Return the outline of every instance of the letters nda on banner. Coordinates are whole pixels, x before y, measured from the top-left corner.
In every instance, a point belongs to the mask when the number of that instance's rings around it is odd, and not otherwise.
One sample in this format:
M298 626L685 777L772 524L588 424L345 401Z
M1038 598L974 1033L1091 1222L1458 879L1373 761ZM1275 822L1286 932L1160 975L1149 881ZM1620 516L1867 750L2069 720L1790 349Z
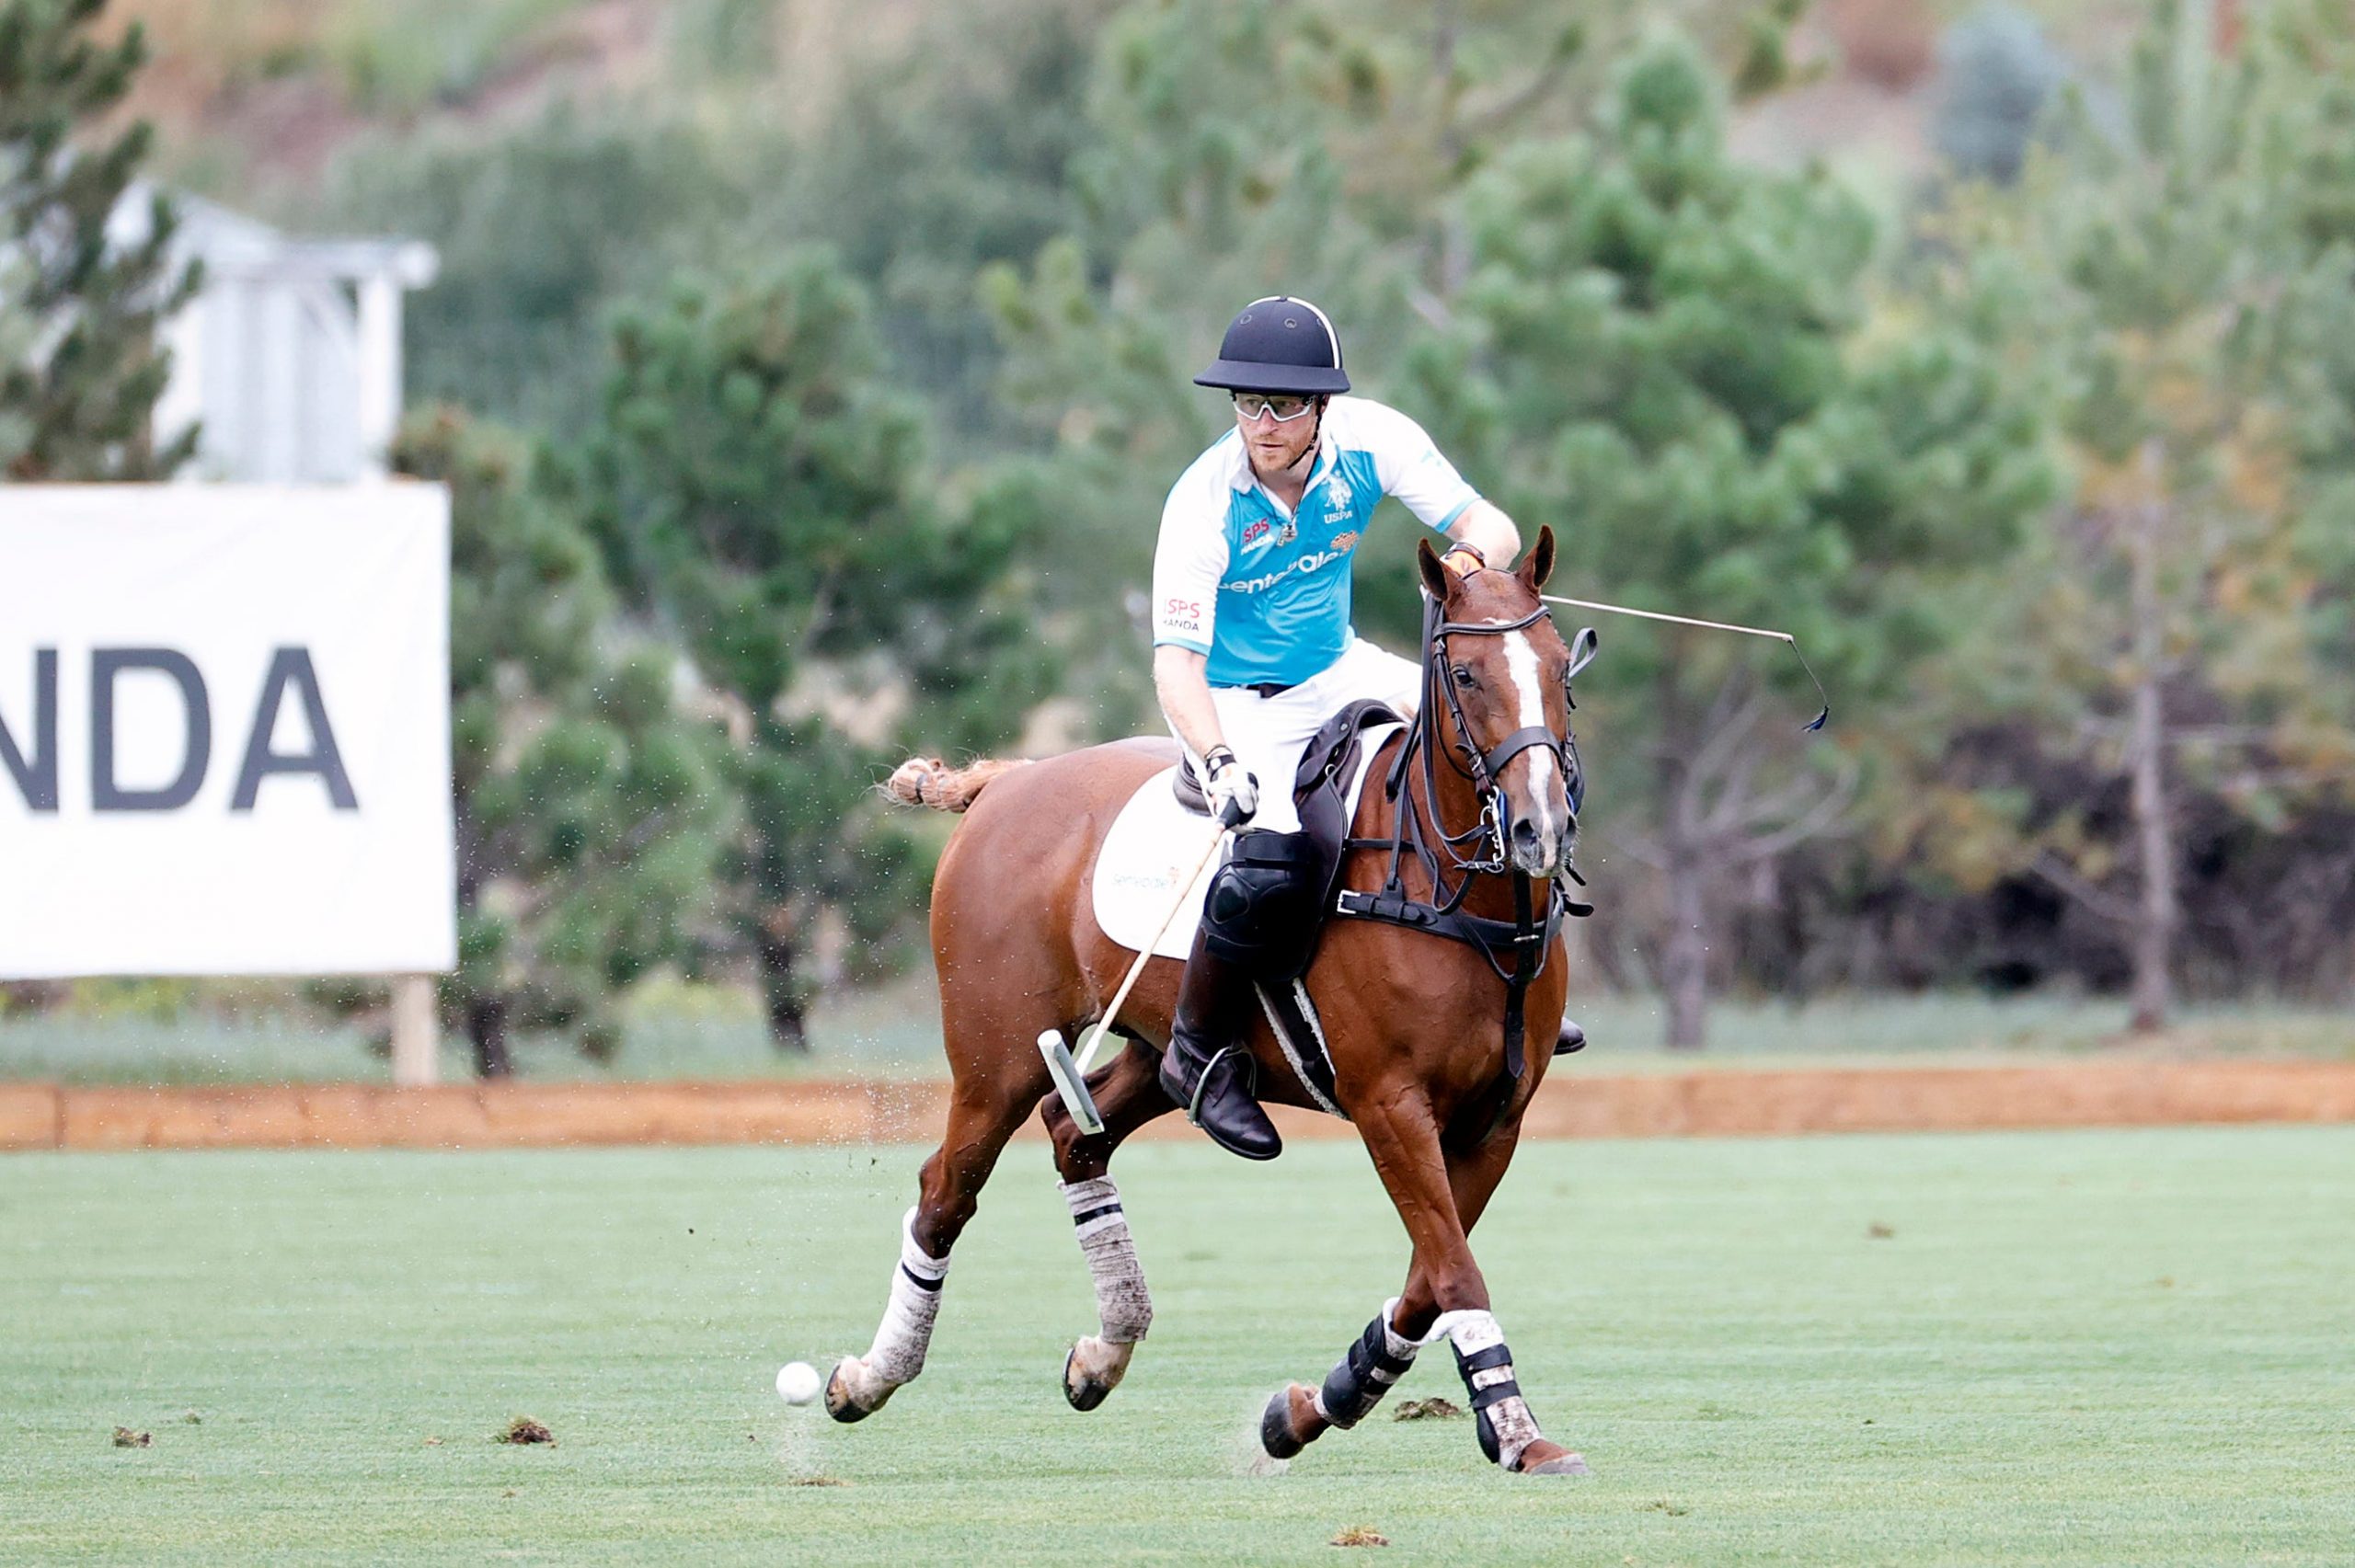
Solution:
M448 693L449 498L442 486L396 483L351 486L0 486L0 979L112 975L308 975L442 971L454 965L454 848Z

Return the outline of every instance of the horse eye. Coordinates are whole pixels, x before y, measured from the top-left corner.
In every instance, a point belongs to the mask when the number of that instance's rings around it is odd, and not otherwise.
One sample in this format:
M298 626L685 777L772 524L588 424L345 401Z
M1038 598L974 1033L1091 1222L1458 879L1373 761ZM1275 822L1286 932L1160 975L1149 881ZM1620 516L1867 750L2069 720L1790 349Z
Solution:
M1467 667L1457 666L1453 669L1453 678L1459 686L1469 688L1476 684L1475 678Z

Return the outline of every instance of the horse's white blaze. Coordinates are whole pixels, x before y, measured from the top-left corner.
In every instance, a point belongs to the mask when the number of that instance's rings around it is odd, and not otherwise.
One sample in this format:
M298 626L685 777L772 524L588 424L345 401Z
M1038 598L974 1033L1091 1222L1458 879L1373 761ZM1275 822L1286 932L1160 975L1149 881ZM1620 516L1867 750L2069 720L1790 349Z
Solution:
M1508 633L1504 638L1508 670L1515 688L1519 711L1518 728L1547 728L1538 657L1527 632ZM1559 833L1549 804L1557 761L1550 751L1534 749L1520 753L1530 761L1534 820L1543 848L1550 859L1559 846Z

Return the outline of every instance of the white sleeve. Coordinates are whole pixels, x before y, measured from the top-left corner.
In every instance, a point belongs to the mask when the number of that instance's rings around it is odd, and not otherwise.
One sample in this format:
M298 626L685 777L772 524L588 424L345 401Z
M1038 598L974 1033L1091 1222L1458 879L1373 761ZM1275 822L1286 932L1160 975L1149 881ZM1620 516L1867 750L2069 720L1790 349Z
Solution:
M1174 486L1166 501L1156 548L1153 578L1153 638L1155 646L1177 645L1208 656L1212 649L1217 590L1229 559L1222 483L1217 497L1210 496L1198 470L1189 470Z
M1400 500L1422 521L1433 529L1443 530L1479 497L1441 452L1426 431L1409 417L1380 405L1367 405L1363 409L1378 478L1385 494Z

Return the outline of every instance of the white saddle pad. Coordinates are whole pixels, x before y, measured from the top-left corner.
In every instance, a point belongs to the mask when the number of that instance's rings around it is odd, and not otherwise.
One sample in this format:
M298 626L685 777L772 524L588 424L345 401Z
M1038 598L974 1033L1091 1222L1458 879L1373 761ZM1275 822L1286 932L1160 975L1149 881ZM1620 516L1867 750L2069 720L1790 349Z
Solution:
M1218 831L1212 818L1186 810L1174 797L1174 767L1157 772L1142 784L1122 809L1100 848L1092 878L1094 914L1100 928L1116 943L1133 951L1144 951L1149 942L1157 956L1183 959L1189 954L1209 882L1223 855L1204 862L1176 917L1156 942L1154 935L1170 912L1181 881ZM1347 809L1353 818L1371 760L1401 725L1384 725L1366 731L1357 771L1347 790Z

